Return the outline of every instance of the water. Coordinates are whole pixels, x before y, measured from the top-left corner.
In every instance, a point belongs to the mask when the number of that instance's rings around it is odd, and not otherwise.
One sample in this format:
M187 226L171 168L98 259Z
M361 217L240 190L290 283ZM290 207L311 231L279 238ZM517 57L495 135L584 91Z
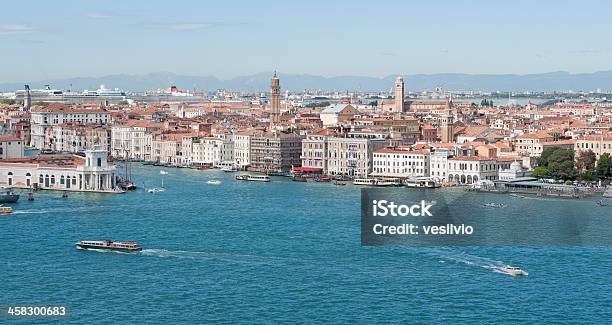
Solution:
M486 323L516 322L545 323L563 322L602 323L611 321L612 253L609 248L586 247L568 248L508 247L361 247L359 231L359 191L352 185L340 187L322 183L299 183L276 177L271 183L236 182L232 173L167 168L169 175L160 176L158 167L134 167L135 176L148 187L160 186L162 176L167 190L161 193L150 194L141 190L121 195L70 193L68 198L61 198L61 192L37 192L33 203L24 199L14 206L15 214L0 217L0 277L2 292L0 303L69 304L72 314L67 323L154 324L235 322L312 323L394 323L467 321ZM85 239L134 240L146 248L139 254L100 253L75 250L74 242ZM595 210L593 202L556 200L529 201L492 194L470 194L466 196L475 202L513 200L527 206L546 205L552 214L575 205ZM494 267L507 264L518 265L531 273L527 278L515 278L495 272ZM222 179L221 185L206 184L209 179Z

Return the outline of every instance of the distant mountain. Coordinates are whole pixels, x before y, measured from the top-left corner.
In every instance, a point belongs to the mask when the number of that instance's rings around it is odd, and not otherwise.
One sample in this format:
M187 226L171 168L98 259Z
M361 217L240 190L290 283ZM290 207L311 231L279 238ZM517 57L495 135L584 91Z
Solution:
M490 74L464 74L458 73L403 75L407 91L431 90L441 86L444 90L467 91L534 91L595 90L599 88L605 91L612 91L612 70L589 73L574 74L566 72L521 75L509 74L498 75ZM157 72L141 75L118 74L101 77L85 77L38 81L25 81L17 83L0 83L0 90L7 91L22 89L24 84L28 84L33 88L41 88L47 84L56 89L69 89L72 84L72 90L96 90L102 83L109 88L119 88L131 91L138 91L167 88L174 84L181 89L190 89L209 90L224 89L242 91L267 91L273 72L266 72L224 80L211 76L188 76L165 72ZM303 74L279 74L282 90L300 91L304 89L382 91L391 90L396 76L389 76L382 78L359 76L347 76L327 77Z

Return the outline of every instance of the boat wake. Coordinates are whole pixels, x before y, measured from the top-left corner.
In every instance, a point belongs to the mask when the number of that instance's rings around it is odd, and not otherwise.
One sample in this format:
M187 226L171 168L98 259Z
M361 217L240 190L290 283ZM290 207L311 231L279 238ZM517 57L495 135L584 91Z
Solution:
M444 263L449 262L479 267L490 270L496 273L505 273L500 271L507 263L489 258L485 257L478 256L455 250L451 249L428 249L430 250L424 251L426 254L439 259L439 263Z
M277 262L285 259L273 256L269 257L245 254L221 253L214 252L192 251L158 249L144 249L138 253L144 256L149 256L165 258L194 259L211 259L242 263L255 264L277 264Z

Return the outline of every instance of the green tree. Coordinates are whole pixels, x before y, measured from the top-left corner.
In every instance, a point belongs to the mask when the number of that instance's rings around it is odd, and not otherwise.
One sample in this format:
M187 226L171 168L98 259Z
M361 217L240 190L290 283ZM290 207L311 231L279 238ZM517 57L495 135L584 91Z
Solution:
M548 163L548 168L551 175L557 178L564 179L573 179L575 176L575 172L574 151L571 149L558 149L553 152L547 159Z
M0 104L5 104L12 105L16 103L15 99L0 99Z
M596 173L598 177L605 178L612 177L612 157L609 153L606 153L602 154L597 162L596 169Z
M543 151L538 161L538 165L542 167L548 167L549 162L549 158L552 154L558 150L562 149L558 147L548 147L543 150Z
M550 171L545 167L536 167L533 171L532 175L535 177L545 177L550 176Z
M595 153L591 150L584 151L579 151L578 156L576 159L576 168L579 173L585 174L590 173L592 174L595 170L595 164L597 159Z

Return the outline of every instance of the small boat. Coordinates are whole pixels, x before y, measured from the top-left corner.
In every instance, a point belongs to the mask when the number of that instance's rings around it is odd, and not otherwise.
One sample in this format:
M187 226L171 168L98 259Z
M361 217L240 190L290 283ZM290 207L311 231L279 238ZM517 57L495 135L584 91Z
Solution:
M362 185L369 186L374 185L375 179L359 178L357 178L353 180L353 184L356 185Z
M165 175L169 174L168 173L168 172L164 170L160 170L160 174Z
M354 186L355 185L360 185L373 186L382 187L395 186L399 183L398 182L394 180L385 179L365 178L360 179L358 178L353 181Z
M406 187L421 188L438 188L442 186L434 180L429 178L424 177L422 178L409 178L405 180L403 182Z
M500 208L504 208L508 206L506 205L501 203L491 202L492 203L487 203L482 205L483 207Z
M331 178L323 176L319 177L318 177L314 179L316 183L317 182L330 182L331 180Z
M19 200L20 196L20 195L13 192L11 187L3 187L1 188L0 189L0 203L15 203Z
M497 270L503 273L513 276L527 276L528 274L527 272L517 267L513 267L513 266L508 265L506 266L497 268Z
M104 241L80 241L76 243L76 248L83 250L93 250L110 251L127 253L131 253L138 252L142 250L141 246L134 242L114 242L110 240L106 240Z
M227 166L229 167L225 167L221 168L222 171L227 172L235 172L237 171L235 167L231 166Z
M201 170L209 170L210 168L211 167L207 166L203 165L205 166L199 166L194 169Z
M285 177L289 176L288 173L284 172L268 172L267 175L270 176L274 176Z
M5 206L0 206L0 214L8 214L13 213L13 209L11 207Z
M266 175L238 175L234 178L236 178L236 180L249 181L268 182L270 182L270 177Z
M396 186L400 185L400 181L396 179L375 179L375 181L373 185L379 187L383 187Z
M151 166L155 164L155 162L151 161L145 161L141 164L144 166Z
M341 186L345 186L346 184L345 182L339 181L337 180L333 182L333 185Z
M292 181L297 182L307 182L307 179L305 177L301 176L293 176L292 179Z
M221 184L221 181L219 180L209 180L208 179L207 184L216 185L217 185Z
M149 194L150 193L154 193L163 192L166 190L163 188L151 188L147 190Z

